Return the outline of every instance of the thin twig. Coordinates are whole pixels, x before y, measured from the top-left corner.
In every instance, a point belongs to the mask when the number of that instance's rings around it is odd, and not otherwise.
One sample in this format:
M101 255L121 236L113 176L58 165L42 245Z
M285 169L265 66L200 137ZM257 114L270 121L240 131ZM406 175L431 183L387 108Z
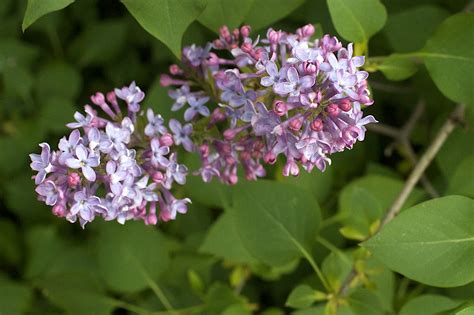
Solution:
M420 100L417 104L409 119L405 125L400 129L390 126L382 124L376 124L368 125L369 130L394 138L394 142L386 148L385 153L387 155L391 155L395 145L399 144L403 147L411 164L416 166L417 162L417 156L410 142L410 136L417 122L423 113L425 104L423 100ZM433 198L439 197L439 194L426 176L424 174L421 179L421 183L429 195Z
M461 103L455 109L451 115L442 127L431 144L418 162L407 180L403 189L390 208L387 214L380 225L380 229L397 215L413 189L422 176L424 172L436 155L446 140L449 135L454 129L456 125L462 118L464 107Z
M441 128L435 138L412 171L399 195L390 207L379 228L374 234L378 233L379 231L399 213L404 203L405 203L416 184L420 179L427 168L457 124L463 120L464 110L464 106L461 104L456 106L455 110L452 113ZM344 280L338 293L339 296L345 296L347 293L352 282L357 275L357 270L353 267L348 275Z

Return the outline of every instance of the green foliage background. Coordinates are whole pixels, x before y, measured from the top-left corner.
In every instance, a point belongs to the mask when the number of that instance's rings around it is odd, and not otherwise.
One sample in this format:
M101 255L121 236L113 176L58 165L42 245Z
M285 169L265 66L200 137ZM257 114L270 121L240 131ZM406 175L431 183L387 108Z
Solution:
M1 0L0 13L0 314L226 314L300 315L335 314L474 314L474 129L474 76L474 29L473 4L464 0L377 1L373 0L134 0L112 1L78 0ZM356 43L356 52L368 56L366 66L375 104L366 110L385 125L401 128L421 102L425 110L407 137L419 157L458 102L466 106L465 121L450 136L425 174L441 197L430 196L421 184L414 189L404 206L405 210L374 237L358 246L375 233L384 215L401 190L413 166L407 147L373 131L352 150L334 156L333 163L325 173L315 172L295 178L281 178L278 165L266 180L229 187L216 183L206 184L193 177L178 193L194 199L188 214L156 228L137 223L92 222L85 230L52 216L49 209L36 201L28 158L42 140L55 144L66 131L65 125L93 93L136 82L147 94L144 106L150 106L167 118L174 117L166 89L159 86L159 74L176 61L182 44L202 44L214 38L221 23L234 27L248 22L256 35L269 26L291 31L304 24L315 23L318 34L328 33ZM341 290L352 267L355 277L348 288ZM188 156L190 166L196 161Z

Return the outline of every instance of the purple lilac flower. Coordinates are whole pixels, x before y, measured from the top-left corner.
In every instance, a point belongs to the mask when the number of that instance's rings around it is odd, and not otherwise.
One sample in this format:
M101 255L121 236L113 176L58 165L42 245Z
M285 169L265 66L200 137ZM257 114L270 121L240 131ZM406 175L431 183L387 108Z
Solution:
M210 115L210 113L209 109L205 105L209 100L211 98L207 97L199 97L193 96L188 99L188 101L190 106L185 112L184 117L186 121L189 121L193 119L198 113L206 117Z
M31 154L31 167L38 172L35 176L36 190L39 200L52 207L52 213L71 222L79 222L83 227L97 217L102 217L106 221L115 220L121 224L129 220L143 220L145 224L157 224L158 220L170 220L169 209L175 213L186 213L186 202L178 204L170 191L173 182L184 184L188 169L177 162L177 154L171 152L170 147L173 143L173 136L169 134L161 117L150 110L146 115L149 121L147 126L141 123L143 113L137 114L140 108L139 103L145 95L133 82L130 86L107 93L107 99L111 106L106 103L104 94L98 92L90 99L110 118L103 118L88 105L85 106L87 115L75 114L77 122L68 125L74 129L68 137L64 137L59 141L58 150L51 152L49 144L41 143L41 154ZM190 124L183 126L179 125L180 131L175 133L176 141L193 145L189 137L192 129ZM128 108L128 115L121 119L120 100L124 100Z
M170 128L173 133L173 138L176 145L183 145L184 149L189 152L192 152L194 147L192 140L191 141L190 136L192 133L193 129L192 124L188 123L183 126L180 122L174 119L171 119L169 123Z
M82 172L87 180L92 182L96 180L96 174L92 167L97 167L100 163L100 159L98 156L94 156L92 152L91 152L86 148L82 145L78 145L76 148L75 153L76 158L68 158L66 161L66 165L71 168L76 169L81 168Z

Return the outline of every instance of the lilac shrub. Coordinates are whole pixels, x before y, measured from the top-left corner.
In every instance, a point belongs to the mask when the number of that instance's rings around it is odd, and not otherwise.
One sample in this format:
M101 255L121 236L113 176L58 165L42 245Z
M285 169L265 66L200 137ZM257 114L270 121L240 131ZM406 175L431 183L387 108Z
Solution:
M315 167L322 171L331 163L330 155L353 147L356 141L364 140L366 124L376 122L373 116L363 116L362 107L373 104L367 85L368 72L358 70L364 63L364 56L353 56L353 44L343 47L336 37L326 35L322 38L312 39L315 30L311 24L298 29L295 34L268 29L265 38L249 38L250 26L244 26L231 32L224 25L220 30L220 38L202 48L194 45L182 49L182 66L174 65L170 66L170 75L161 75L161 85L166 86L177 86L168 93L175 101L172 107L174 111L184 108L184 121L193 123L194 127L177 133L186 135L180 142L187 150L196 152L200 155L202 163L199 173L207 183L215 176L225 183L234 184L238 181L237 172L238 165L242 166L246 179L250 180L265 176L264 164L273 164L281 154L284 158L283 176L298 175L301 167L310 173Z
M162 117L149 108L144 115L140 110L140 103L146 95L133 83L128 87L113 90L105 95L99 92L90 98L92 102L101 112L102 116L90 105L85 105L85 114L77 112L74 117L77 121L66 125L73 130L69 136L62 138L59 142L57 151L52 151L48 143L40 143L41 154L31 154L31 168L38 172L34 177L37 192L40 200L52 207L53 214L73 222L79 221L82 227L99 216L108 221L115 220L122 224L129 219L142 220L147 224L157 224L158 220L166 221L175 219L178 213L186 213L189 199L176 199L170 191L173 183L184 184L186 180L187 167L177 162L177 153L171 149L175 143L187 146L186 131L190 128L171 121L170 126L175 133L174 137L168 130ZM125 103L127 110L126 115L121 110L120 103Z

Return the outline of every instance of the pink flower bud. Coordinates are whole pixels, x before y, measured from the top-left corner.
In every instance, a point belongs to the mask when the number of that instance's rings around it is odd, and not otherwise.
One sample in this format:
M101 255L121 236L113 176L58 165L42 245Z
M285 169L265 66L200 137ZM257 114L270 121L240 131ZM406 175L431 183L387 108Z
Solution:
M312 24L308 24L299 29L298 30L297 32L299 36L304 38L312 36L314 34L315 30L314 26Z
M289 128L295 131L298 131L302 126L302 119L298 118L294 119L292 119L289 123Z
M52 212L53 214L58 217L64 217L66 213L66 210L63 204L57 203L54 207L53 205Z
M241 47L242 51L243 51L247 53L249 53L253 51L253 48L251 43L245 42L247 43L243 43Z
M172 83L172 79L169 75L163 74L161 74L160 79L160 85L164 87L170 86Z
M156 214L152 213L153 214L150 214L146 217L145 222L146 225L156 225L158 220L157 219L157 218Z
M225 120L226 117L224 113L221 108L215 108L211 115L211 122L213 123L217 123L222 121Z
M106 96L108 101L113 104L117 104L117 101L116 96L114 91L110 91L112 92L108 92Z
M285 102L281 100L276 100L273 104L274 111L278 116L282 116L286 114L288 110L288 108Z
M251 29L251 27L249 25L245 25L240 28L240 32L243 38L247 38L249 36Z
M223 49L225 46L223 42L221 40L217 39L213 41L213 44L214 48L219 49Z
M283 175L286 176L292 175L293 176L298 176L299 174L299 168L295 161L291 159L292 160L288 160L283 169Z
M164 176L162 172L158 171L154 173L153 172L152 178L153 182L158 183L162 183L164 179Z
M219 30L220 36L225 39L225 40L229 42L230 40L230 32L227 26L223 25L225 26L221 26Z
M327 106L326 110L329 116L333 117L337 117L339 115L340 111L339 106L336 104L333 103L328 106Z
M235 174L230 174L227 179L228 184L233 185L235 185L238 181L238 176Z
M70 188L71 186L71 188L75 187L80 184L81 179L79 174L74 172L72 173L70 173L67 177L67 182Z
M211 52L210 54L209 52L209 58L207 60L207 64L211 66L216 66L220 64L219 59L219 58L216 54Z
M236 135L237 134L237 130L235 129L228 129L224 131L223 135L225 139L229 141L233 139Z
M276 162L276 158L275 154L271 151L266 152L263 158L265 163L270 164L274 164Z
M312 74L316 73L317 69L317 67L314 63L308 62L304 62L303 66L304 70L307 74Z
M251 157L251 153L247 151L242 151L244 152L241 152L240 156L242 160L249 160Z
M240 34L239 29L235 28L232 32L232 34L234 37L234 38L238 39Z
M202 144L199 148L200 153L203 158L207 158L209 154L209 146L206 144Z
M101 104L105 103L105 98L103 94L99 92L98 92L90 98L93 103L97 105L101 105Z
M173 145L173 136L169 133L167 133L163 135L159 138L160 145L163 146L168 146L168 147Z
M310 128L314 131L318 132L322 130L323 128L323 121L319 118L315 118L310 125Z
M271 44L277 44L280 40L281 36L280 32L274 31L276 30L271 30L268 34L268 38Z
M342 111L347 112L351 110L352 109L352 105L350 101L348 99L344 99L344 101L343 99L339 105L339 107Z
M175 64L171 64L169 68L169 72L173 75L179 75L183 73L179 66Z

